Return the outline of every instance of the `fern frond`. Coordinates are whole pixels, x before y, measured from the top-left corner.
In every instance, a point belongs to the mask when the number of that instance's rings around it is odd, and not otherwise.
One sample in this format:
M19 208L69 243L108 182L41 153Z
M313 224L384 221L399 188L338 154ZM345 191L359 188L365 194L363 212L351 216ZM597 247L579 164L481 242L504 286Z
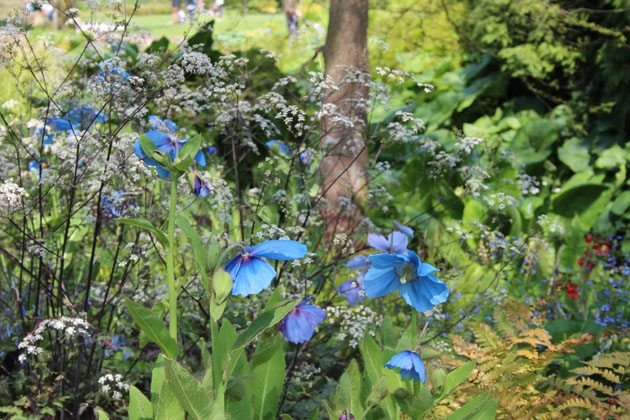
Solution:
M566 383L579 385L591 388L606 394L606 395L611 396L615 393L612 387L603 384L589 377L582 377L578 378L569 378Z

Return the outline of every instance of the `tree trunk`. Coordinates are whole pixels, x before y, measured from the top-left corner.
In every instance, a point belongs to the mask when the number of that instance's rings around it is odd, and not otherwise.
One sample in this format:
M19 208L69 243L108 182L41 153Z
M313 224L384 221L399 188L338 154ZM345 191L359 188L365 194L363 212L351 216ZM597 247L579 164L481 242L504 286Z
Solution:
M248 12L248 1L246 0L242 0L243 16L247 16Z
M323 118L323 135L320 142L326 154L321 164L322 186L327 204L326 216L342 228L348 228L356 220L362 216L362 206L367 190L367 171L368 156L366 142L368 87L365 82L369 81L367 46L368 0L331 0L330 5L328 30L324 52L326 74L332 78L339 89L335 90L330 89L326 95L326 103L335 105L339 114L353 124L334 122L330 115Z

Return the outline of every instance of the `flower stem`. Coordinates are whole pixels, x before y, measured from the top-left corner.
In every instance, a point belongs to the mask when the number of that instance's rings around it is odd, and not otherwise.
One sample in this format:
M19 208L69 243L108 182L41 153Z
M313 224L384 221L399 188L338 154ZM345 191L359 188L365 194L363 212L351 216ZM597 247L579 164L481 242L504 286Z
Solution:
M167 257L167 282L169 298L169 332L171 337L177 342L177 292L175 287L174 268L175 240L174 236L175 222L175 216L177 197L177 187L178 177L171 173L171 187L170 204L168 222L168 237L169 247Z

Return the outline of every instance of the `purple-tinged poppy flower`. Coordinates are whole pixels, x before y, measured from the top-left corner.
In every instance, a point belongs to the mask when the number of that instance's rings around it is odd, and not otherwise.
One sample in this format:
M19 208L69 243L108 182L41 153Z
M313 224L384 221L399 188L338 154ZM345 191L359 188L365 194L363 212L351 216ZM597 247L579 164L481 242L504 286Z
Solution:
M246 296L258 293L269 286L271 282L276 275L274 268L266 261L262 258L267 258L277 260L290 260L301 259L306 255L308 251L306 247L298 242L290 240L270 240L251 247L245 247L245 252L237 255L230 260L225 266L225 270L231 275L233 282L232 295L237 295Z
M407 250L408 240L407 236L400 232L396 231L390 233L387 238L380 234L372 233L368 235L368 241L369 245L376 249L386 253L395 254L400 254L407 255Z
M125 192L121 190L113 191L111 198L109 196L105 196L102 201L104 208L110 213L112 217L116 218L123 217L126 210L132 207L137 207L137 203L131 199L125 199Z
M355 418L351 412L348 418L346 414L344 414L338 419L341 420L355 420Z
M194 192L196 196L206 197L207 196L211 194L214 189L210 182L203 182L203 180L197 175L195 175L194 180Z
M345 297L350 307L354 306L359 302L365 300L365 293L363 285L363 272L360 272L357 278L349 280L343 283L336 289L339 293Z
M394 356L384 365L390 369L399 368L401 369L400 373L402 378L408 377L411 380L419 380L424 384L426 381L426 374L424 364L420 356L414 352L405 350Z
M350 269L362 269L367 267L371 264L367 256L361 255L356 255L354 258L347 262L346 267Z
M305 342L311 339L314 332L315 327L324 320L326 315L325 311L313 305L307 303L312 299L308 298L298 304L295 309L288 314L279 324L279 329L288 341L296 344Z
M169 120L161 120L154 116L150 116L149 121L151 127L169 130L168 132L153 130L144 134L155 144L158 150L169 155L172 161L179 151L189 140L188 138L179 140L173 140L173 133L177 130L177 126ZM134 145L134 153L149 166L155 166L160 177L165 178L170 175L170 171L160 166L157 162L146 155L142 149L139 138ZM206 160L203 151L199 150L193 160L203 167L206 167Z
M414 234L414 230L409 227L402 225L395 221L393 221L393 225L401 232L403 233L410 238L413 238Z
M447 285L431 273L440 271L429 264L422 263L419 257L412 251L408 251L408 255L396 254L383 254L373 255L369 257L372 264L364 277L364 286L367 296L373 298L384 296L398 290L400 295L404 297L405 301L420 313L431 309L435 306L446 301L449 293Z
M273 148L274 145L277 145L279 149L283 154L288 155L290 154L290 148L283 142L279 140L270 140L266 142L266 146L269 148Z

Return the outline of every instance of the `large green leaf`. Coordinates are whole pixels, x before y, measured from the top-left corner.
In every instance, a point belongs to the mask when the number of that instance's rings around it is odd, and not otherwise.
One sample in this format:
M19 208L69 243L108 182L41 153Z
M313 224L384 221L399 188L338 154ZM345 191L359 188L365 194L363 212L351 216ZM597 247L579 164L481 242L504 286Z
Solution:
M489 393L487 392L475 397L466 404L447 417L446 420L494 420L496 413L497 401L493 399L489 399Z
M278 323L290 312L296 307L299 302L295 301L284 300L274 304L271 308L267 308L263 313L259 315L245 331L239 335L234 345L234 349L238 349L246 346L259 334Z
M208 395L199 381L192 376L189 372L176 361L166 357L164 361L165 371L165 381L183 408L190 416L190 418L197 420L221 420L225 418L223 413L219 410L216 404Z
M526 164L533 164L541 162L547 158L552 152L551 146L555 143L558 137L557 126L554 121L541 119L528 122L519 129L510 145L511 150L520 161Z
M335 395L335 407L337 410L341 409L345 410L346 409L356 417L354 418L361 418L363 414L364 408L361 402L361 393L362 381L359 366L354 358L339 380Z
M623 149L617 145L610 148L603 151L599 156L595 162L595 167L605 169L612 169L620 165L626 164L627 156L627 152Z
M130 313L133 318L150 340L159 346L163 353L170 357L176 357L178 352L177 342L171 338L166 328L160 319L155 314L155 313L139 304L127 299L126 300L126 305Z
M564 143L558 150L558 156L559 160L569 167L573 172L577 173L589 168L590 156L588 146L584 141L577 138L571 138L564 142Z
M153 409L151 403L145 395L139 390L135 386L131 385L130 388L130 399L128 408L128 412L129 420L153 420Z
M276 335L271 345L267 346L254 354L251 363L251 371L252 379L248 383L250 392L251 402L255 419L261 420L275 418L283 388L285 377L286 367L284 349L284 341L281 336Z
M572 217L576 214L584 213L587 209L593 205L597 198L610 188L609 185L589 183L587 184L583 184L562 192L553 199L553 210L558 214L568 217Z
M137 218L117 218L116 220L122 223L147 230L155 235L156 238L165 249L169 248L168 240L165 234L160 230L153 226L151 222L145 219Z
M176 396L171 390L169 385L167 382L163 382L159 392L159 396L155 413L155 420L185 420L185 413Z
M440 398L441 399L449 395L456 387L462 383L467 379L474 368L476 363L477 362L473 360L464 365L461 366L451 372L447 375L444 390Z

